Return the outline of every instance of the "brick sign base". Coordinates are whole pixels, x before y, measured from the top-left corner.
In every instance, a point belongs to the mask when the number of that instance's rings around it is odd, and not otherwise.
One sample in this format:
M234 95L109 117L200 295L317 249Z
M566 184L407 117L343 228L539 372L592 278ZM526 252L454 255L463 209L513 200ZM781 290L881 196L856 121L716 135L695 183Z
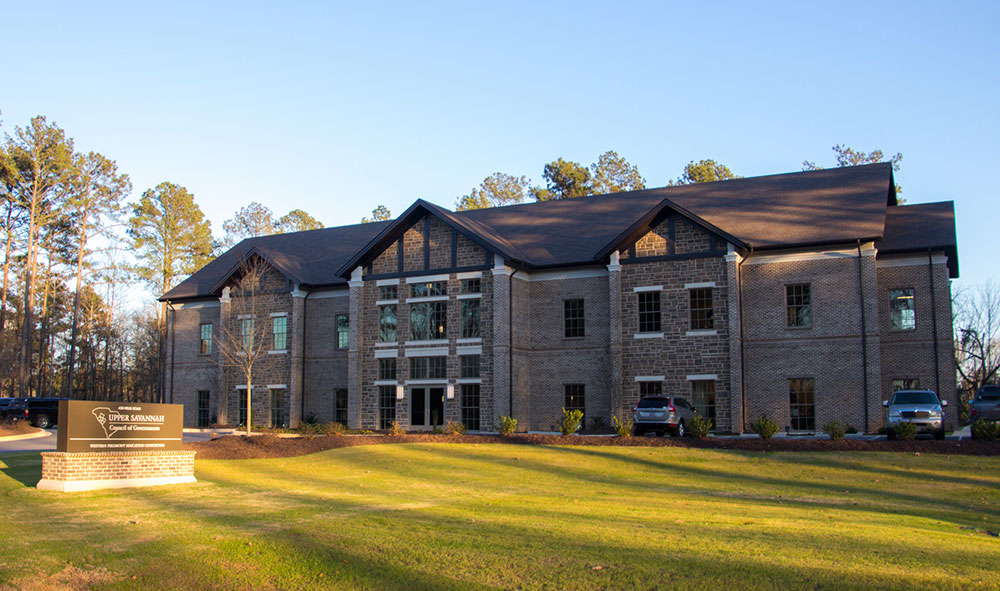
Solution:
M67 492L112 488L120 488L197 482L194 476L194 451L135 451L126 452L43 452L42 478L37 485L37 489Z

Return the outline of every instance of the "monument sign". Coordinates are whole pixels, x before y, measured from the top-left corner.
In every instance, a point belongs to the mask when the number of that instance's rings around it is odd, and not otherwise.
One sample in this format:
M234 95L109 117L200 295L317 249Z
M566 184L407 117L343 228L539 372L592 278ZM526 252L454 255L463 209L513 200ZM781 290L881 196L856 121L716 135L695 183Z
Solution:
M161 451L180 450L182 446L183 405L96 401L60 401L57 451L64 452L139 451Z

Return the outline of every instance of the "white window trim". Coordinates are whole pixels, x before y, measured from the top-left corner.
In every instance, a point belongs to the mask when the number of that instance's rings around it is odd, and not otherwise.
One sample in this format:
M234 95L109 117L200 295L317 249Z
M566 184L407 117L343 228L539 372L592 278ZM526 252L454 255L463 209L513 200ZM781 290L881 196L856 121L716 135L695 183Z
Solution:
M459 345L468 344L478 344L482 343L482 337L476 337L474 338L464 338L456 339L456 343Z
M430 345L445 345L448 343L448 339L435 339L433 340L413 340L405 341L404 345L407 346Z
M392 380L376 380L372 383L376 386L398 386L398 381L394 379Z
M238 315L237 318L239 320L253 319L255 317L252 315L246 314L248 315Z
M460 356L477 355L482 355L482 346L467 346L463 347L461 346L456 348L456 354Z
M375 302L376 306L396 305L400 302L399 301L398 299L394 299L390 300L378 300Z
M393 278L391 279L384 279L376 280L376 287L389 286L399 286L400 282L399 278Z
M717 335L718 331L715 329L703 329L699 330L690 330L686 331L685 336L710 336Z
M456 380L456 383L460 385L465 384L482 384L482 378L460 378Z
M718 381L718 374L692 374L686 376L686 381Z
M635 376L634 381L637 382L660 382L665 381L665 376Z
M663 332L650 333L648 332L646 333L636 333L633 335L635 339L644 339L661 338L665 337Z
M287 312L274 312L276 313L271 313L270 312L269 317L273 318L282 317L287 317Z
M287 385L285 384L272 384L267 386L267 389L272 389L270 390L279 389L287 389Z
M398 347L398 341L394 341L390 342L379 342L375 343L375 349L382 348L394 348Z
M464 272L456 274L456 279L461 280L473 279L482 278L482 271L473 271L471 272Z
M432 275L413 277L406 278L406 284L422 283L426 283L448 281L450 277L448 274L440 274L436 275Z
M654 286L641 286L633 288L633 291L637 293L642 292L646 292L663 291L663 285L656 285Z
M447 385L448 383L447 378L439 378L437 379L410 379L405 381L405 385Z
M442 295L440 296L428 296L408 298L404 301L408 304L444 301L449 301L449 295Z
M387 348L385 349L378 349L374 351L374 356L376 359L387 358L394 358L398 357L398 349L394 348L391 349Z
M437 348L409 349L405 351L405 357L433 357L448 356L449 352L448 347L441 347Z
M482 299L482 293L470 293L468 294L460 294L455 297L460 300L473 299Z
M283 349L279 350L269 350L268 353L270 355L274 355L285 354L289 353L287 349Z
M716 282L711 282L688 283L684 285L685 290L686 289L712 288L716 288Z

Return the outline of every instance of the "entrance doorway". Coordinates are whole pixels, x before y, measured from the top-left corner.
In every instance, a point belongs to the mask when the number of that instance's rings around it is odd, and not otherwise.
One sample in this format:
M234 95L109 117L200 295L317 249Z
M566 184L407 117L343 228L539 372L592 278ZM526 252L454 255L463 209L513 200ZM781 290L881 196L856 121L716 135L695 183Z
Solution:
M414 429L423 429L427 430L444 425L444 410L445 390L444 386L433 386L429 387L410 387L410 427Z

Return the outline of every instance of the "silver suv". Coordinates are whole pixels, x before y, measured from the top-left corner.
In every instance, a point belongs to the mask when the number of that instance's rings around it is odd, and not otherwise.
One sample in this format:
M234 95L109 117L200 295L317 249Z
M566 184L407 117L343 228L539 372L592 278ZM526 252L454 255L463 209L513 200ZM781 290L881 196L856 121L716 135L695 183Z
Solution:
M686 432L686 425L694 415L694 410L688 401L680 397L658 396L649 396L641 398L634 410L634 426L633 431L635 435L642 435L648 432L655 432L659 437L669 431L674 436L684 436Z
M996 385L986 385L981 388L971 402L969 419L973 421L980 419L996 421L1000 421L1000 386Z
M947 405L947 400L940 400L935 392L930 390L901 390L894 393L891 399L883 402L883 406L888 409L888 428L887 435L888 439L895 439L894 426L902 422L912 423L916 428L918 433L932 433L935 439L944 439L945 434L944 419L944 409Z

